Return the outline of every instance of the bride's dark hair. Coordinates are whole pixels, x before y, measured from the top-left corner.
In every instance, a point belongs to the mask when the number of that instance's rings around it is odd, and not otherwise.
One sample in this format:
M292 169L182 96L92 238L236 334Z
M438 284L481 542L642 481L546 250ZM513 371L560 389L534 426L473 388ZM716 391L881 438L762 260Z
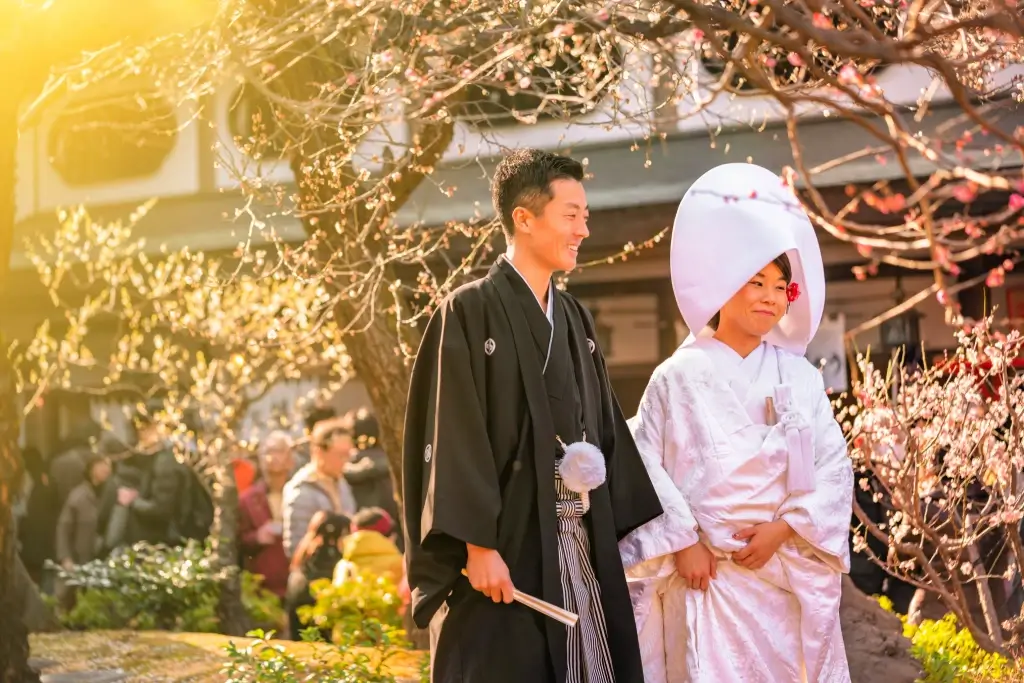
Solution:
M774 259L771 263L778 267L787 285L791 283L792 279L792 266L787 254L784 253ZM716 331L720 322L720 313L716 312L707 325Z

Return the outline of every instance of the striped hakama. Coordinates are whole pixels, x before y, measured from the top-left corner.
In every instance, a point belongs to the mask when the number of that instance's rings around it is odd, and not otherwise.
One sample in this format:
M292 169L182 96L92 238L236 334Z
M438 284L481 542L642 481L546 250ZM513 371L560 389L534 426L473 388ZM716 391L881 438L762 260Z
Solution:
M592 565L588 531L581 518L589 509L589 496L583 496L567 488L556 473L556 510L558 522L558 543L561 584L565 609L578 614L579 620L576 626L568 629L567 675L565 683L614 683L613 667L608 642L606 622L600 599L600 586Z

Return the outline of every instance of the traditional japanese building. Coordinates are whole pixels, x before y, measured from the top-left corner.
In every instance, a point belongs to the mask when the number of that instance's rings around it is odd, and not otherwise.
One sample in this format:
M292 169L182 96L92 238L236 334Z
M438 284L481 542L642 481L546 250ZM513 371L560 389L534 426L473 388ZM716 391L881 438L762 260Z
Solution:
M57 208L85 204L97 218L122 218L151 197L160 200L138 227L154 252L162 245L228 253L246 238L259 245L269 239L237 212L245 203L230 169L244 154L232 140L249 134L252 117L263 105L253 92L231 86L195 106L177 107L156 95L122 98L88 92L73 99L53 101L22 133L19 150L17 240L55 230ZM468 122L459 122L455 140L436 175L436 184L457 188L450 199L438 192L434 183L425 183L399 212L400 221L428 226L491 214L487 178L504 146L533 146L566 151L587 161L591 235L580 261L602 260L629 245L641 245L671 225L676 205L692 181L715 164L748 160L777 171L794 160L780 112L770 99L751 92L732 98L720 98L700 116L687 116L687 101L657 123L658 136L629 117L643 118L643 105L657 94L643 91L642 64L631 101L620 114L621 125L606 126L611 104L567 122L552 119L527 126L510 117L491 121L485 134ZM635 252L626 261L592 266L571 277L567 287L591 307L603 334L602 343L623 409L631 414L654 367L675 349L685 334L670 288L667 238ZM868 261L854 246L821 233L828 285L827 320L810 354L826 361L829 382L843 389L847 374L843 335L932 283L929 273L884 268L863 282L853 272ZM907 342L935 352L954 344L938 302L929 297L909 315L855 336L855 347L880 352ZM800 128L804 164L810 168L854 154L876 143L862 127L822 112L808 112ZM18 247L13 262L17 287L10 293L2 326L6 333L25 340L48 313L45 294ZM98 413L104 399L54 391L27 424L26 439L48 449L73 420ZM896 165L868 154L830 167L816 176L816 186L839 206L846 186L904 177ZM1001 287L977 287L963 297L974 313L996 303L1013 318L1024 318L1024 276L1012 272ZM911 108L931 77L917 68L888 67L874 75L890 99ZM962 126L959 107L939 95L920 124L923 132L941 125ZM265 177L290 183L289 165L273 156L247 163ZM303 239L302 227L293 218L277 218L270 227L286 242ZM365 402L365 391L354 381L336 399L341 410ZM998 123L1010 130L1024 125L1024 108L1008 109ZM273 401L284 406L305 388L285 385ZM965 265L963 278L972 277L993 265L982 258ZM983 138L974 143L980 164L985 164ZM912 171L926 177L931 169L923 164ZM120 125L89 125L102 120ZM516 107L512 100L493 104ZM1021 159L1000 162L1021 165Z

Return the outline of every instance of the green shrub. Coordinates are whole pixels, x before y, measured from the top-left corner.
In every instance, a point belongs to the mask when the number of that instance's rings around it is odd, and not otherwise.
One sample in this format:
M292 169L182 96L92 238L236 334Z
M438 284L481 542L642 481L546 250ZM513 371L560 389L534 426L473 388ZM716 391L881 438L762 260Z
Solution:
M255 625L268 630L274 629L284 622L285 617L280 599L274 594L262 587L263 577L243 570L241 576L242 601L243 606Z
M387 665L394 655L404 648L404 643L384 637L375 646L373 656L358 647L354 639L341 634L335 648L321 651L319 660L307 661L292 654L282 645L269 642L272 635L257 630L249 635L257 639L246 647L240 648L233 642L226 647L228 661L223 670L228 683L296 683L315 680L319 683L395 683L395 677L387 671ZM388 631L383 625L367 619L353 633ZM315 642L319 640L319 632L315 627L302 632L304 642Z
M283 646L269 642L270 636L258 631L252 634L257 640L246 648L228 647L229 662L224 671L228 677L228 683L295 683L312 680L325 683L394 683L394 676L387 671L389 663L397 653L406 651L409 647L399 611L401 602L395 584L387 578L356 574L337 587L328 580L315 581L309 586L316 604L299 608L299 619L308 626L301 634L305 642L322 641L321 632L328 632L335 647L322 650L320 659L312 662L298 659ZM424 683L429 683L429 653L420 653L417 672Z
M399 611L401 602L395 584L387 578L367 575L354 575L337 587L327 580L315 581L310 586L311 594L316 600L315 605L298 608L299 619L306 625L331 632L334 643L348 642L364 646L378 646L381 642L404 640L405 636Z
M143 544L116 550L107 557L58 573L65 584L75 589L75 603L72 609L61 615L62 623L69 628L79 630L101 630L116 629L218 632L217 606L221 584L230 578L237 568L218 569L209 548L193 541L185 546L173 548ZM242 604L256 624L278 624L282 615L276 597L261 588L259 578L242 572Z
M954 615L950 613L939 620L925 620L919 625L908 623L905 616L897 614L903 624L903 633L912 643L911 653L921 663L925 673L923 683L957 683L970 680L999 681L1007 677L1014 669L1013 664L1004 656L986 651L979 646L967 629L960 629ZM889 612L894 612L891 600L883 596L878 599L881 606Z

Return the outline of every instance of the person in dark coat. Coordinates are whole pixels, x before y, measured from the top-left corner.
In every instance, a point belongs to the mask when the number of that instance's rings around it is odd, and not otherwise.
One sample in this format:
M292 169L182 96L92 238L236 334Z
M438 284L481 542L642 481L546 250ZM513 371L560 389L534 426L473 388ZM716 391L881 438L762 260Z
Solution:
M315 600L310 591L310 584L319 580L331 580L337 565L342 559L342 542L350 534L351 519L346 515L319 510L312 518L306 533L297 543L296 551L291 563L285 600L285 608L288 615L290 638L297 641L301 639L301 631L305 628L298 615L298 608L315 604ZM320 636L330 643L331 636L330 629L323 629Z
M399 520L399 510L394 494L394 488L388 458L380 443L379 424L374 414L366 409L359 409L353 416L353 439L356 450L351 460L345 465L344 475L352 490L356 500L357 509L380 508L386 511L392 520Z
M58 512L62 509L73 490L86 479L85 471L86 467L86 461L93 453L92 441L100 436L100 427L91 421L81 423L74 428L70 436L64 441L59 455L53 458L49 466L50 480L56 488Z
M47 463L39 451L31 447L26 447L22 453L26 472L32 485L27 498L25 514L18 527L21 559L30 577L46 593L50 587L46 585L44 567L46 561L54 559L57 521L60 513L56 488L50 478Z
M582 165L572 159L536 150L517 150L499 164L493 181L493 200L510 246L484 277L455 291L439 305L428 323L415 363L408 398L403 456L404 515L408 579L412 592L412 616L418 627L431 627L433 683L643 683L643 670L634 617L618 547L619 540L664 512L613 394L593 318L575 298L554 286L553 273L574 270L580 244L589 235ZM565 608L580 616L574 629L512 600L514 588Z
M110 486L106 487L100 506L100 528L106 530L108 539L115 537L117 546L129 546L139 543L177 545L181 540L181 534L177 526L182 504L181 497L185 490L190 474L184 465L179 463L170 445L161 435L160 427L151 416L151 412L140 412L136 417L137 444L130 456L120 463ZM124 529L119 534L111 534L108 525L117 516L113 513L120 507L126 512Z

